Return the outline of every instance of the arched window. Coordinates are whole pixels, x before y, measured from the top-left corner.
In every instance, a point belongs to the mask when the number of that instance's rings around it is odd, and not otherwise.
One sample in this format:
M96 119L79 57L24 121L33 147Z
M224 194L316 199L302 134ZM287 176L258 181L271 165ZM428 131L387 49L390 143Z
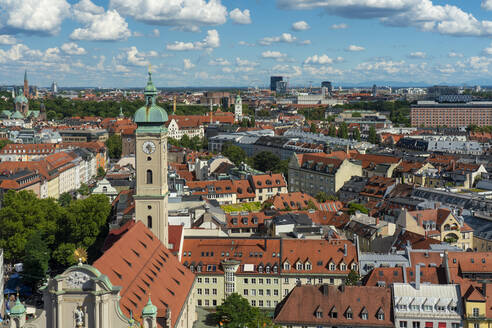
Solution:
M147 170L146 175L147 180L146 181L147 184L152 184L153 182L153 174L152 170Z
M150 230L152 227L152 216L149 215L147 218L147 225Z

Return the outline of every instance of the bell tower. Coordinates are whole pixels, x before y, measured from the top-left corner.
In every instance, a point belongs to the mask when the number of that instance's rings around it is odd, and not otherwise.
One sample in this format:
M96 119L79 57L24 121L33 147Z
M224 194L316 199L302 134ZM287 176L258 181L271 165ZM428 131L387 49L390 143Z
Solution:
M134 120L137 125L136 136L136 193L134 197L135 201L135 216L136 220L141 221L157 236L166 247L168 246L168 207L167 162L167 130L164 125L168 120L167 112L156 104L157 90L152 81L152 75L149 68L147 87L146 85L144 92L146 104L135 112Z

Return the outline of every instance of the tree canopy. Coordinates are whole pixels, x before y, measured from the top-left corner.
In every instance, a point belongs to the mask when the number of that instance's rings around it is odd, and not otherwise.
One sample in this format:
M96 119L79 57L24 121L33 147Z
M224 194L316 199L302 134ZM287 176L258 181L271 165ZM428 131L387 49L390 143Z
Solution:
M97 242L107 230L107 219L111 210L111 206L106 195L92 195L82 200L74 200L62 206L52 198L44 199L38 199L32 191L22 191L18 192L8 191L4 196L3 206L0 210L0 247L4 249L4 256L6 261L13 262L22 261L28 253L27 243L35 233L39 234L52 256L50 263L54 268L64 268L74 261L66 256L71 255L76 247L88 248L90 256L92 248L98 248Z
M112 134L114 135L109 136L105 143L108 149L108 154L110 158L114 159L118 159L121 157L122 151L122 140L120 135Z
M242 328L246 327L250 328L265 327L273 327L275 326L270 318L266 314L266 313L257 308L250 305L248 300L236 293L233 293L227 297L221 305L217 306L217 310L214 316L214 320L217 325L229 328Z
M223 148L222 149L222 154L230 160L236 165L238 165L247 160L247 156L244 150L240 147L235 145L229 144L224 144Z

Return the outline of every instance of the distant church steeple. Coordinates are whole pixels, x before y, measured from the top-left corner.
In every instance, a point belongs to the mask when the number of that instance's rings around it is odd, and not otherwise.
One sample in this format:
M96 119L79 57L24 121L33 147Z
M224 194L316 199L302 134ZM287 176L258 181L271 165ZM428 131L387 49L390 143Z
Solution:
M27 98L29 98L29 88L27 74L27 70L25 70L24 79L24 96Z

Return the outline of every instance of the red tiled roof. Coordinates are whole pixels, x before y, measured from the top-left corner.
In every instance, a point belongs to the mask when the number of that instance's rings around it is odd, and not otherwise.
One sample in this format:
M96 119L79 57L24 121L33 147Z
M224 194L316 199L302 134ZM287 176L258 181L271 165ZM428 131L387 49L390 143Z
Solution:
M290 265L290 270L283 270L284 273L322 273L326 274L331 273L338 273L349 274L352 263L358 264L357 253L354 244L346 240L319 240L297 239L286 239L282 241L282 265L286 260ZM306 270L304 266L302 270L296 270L296 263L299 261L305 264L308 260L311 264L311 270ZM332 271L329 270L329 264L333 262L336 266L336 270ZM343 262L346 266L346 270L341 270L340 265ZM343 255L346 247L347 255Z
M436 227L439 228L448 217L451 213L451 210L444 208L440 208L438 209L430 209L414 211L410 211L407 213L411 215L416 219L417 219L417 215L421 214L423 222L424 221L433 221L436 223Z
M229 214L231 213L226 214L226 223L228 228L255 228L259 226L264 224L265 220L273 218L267 215L263 212L248 212L248 214L239 214L235 215ZM256 219L256 223L254 223L254 219Z
M379 281L384 281L387 287L394 283L404 283L403 268L401 267L395 267L387 268L379 267L373 269L364 280L366 286L377 286ZM446 284L446 280L444 268L440 267L421 267L420 272L421 276L420 281L433 284ZM406 278L408 283L415 282L416 275L415 274L415 269L411 267L406 268Z
M256 189L268 188L277 187L286 187L287 185L286 181L283 175L279 173L269 173L271 174L257 175L252 175L251 178L253 184L253 188Z
M151 293L152 302L158 309L158 317L164 317L167 309L171 309L171 327L175 327L181 311L192 289L194 282L194 274L180 264L178 260L143 223L139 221L135 224L109 249L93 264L101 273L106 274L114 285L122 286L121 293L120 308L128 318L131 312L140 314Z
M429 249L431 244L440 244L440 241L432 238L427 238L426 236L422 235L407 230L399 235L397 239L394 244L397 249L402 250L406 247L409 242L413 249Z
M206 181L187 181L186 184L192 192L192 194L197 195L209 194L208 187L211 186L215 187L213 193L218 194L222 194L235 193L233 184L232 180L210 180Z
M255 197L255 193L251 187L249 181L247 180L232 180L234 188L233 189L236 194L237 199L242 199L253 198Z
M280 305L275 314L274 322L283 326L348 326L393 327L391 312L391 292L390 288L363 286L342 286L325 285L321 286L317 285L305 285L301 286L296 286ZM384 320L378 320L378 314L381 310L384 314ZM362 312L367 312L367 320L362 318ZM351 312L352 316L348 319L347 312ZM333 311L337 313L336 317L332 315Z
M116 229L111 230L105 240L102 248L102 252L104 252L111 248L114 244L116 242L136 223L134 220L130 220L120 227Z
M182 225L169 225L168 228L168 236L169 244L173 244L173 248L169 250L175 255L179 252L183 235L184 231L184 226Z
M59 147L59 144L49 143L40 143L38 144L8 144L3 147L0 151L1 154L26 155L45 154L54 153Z
M246 271L244 265L249 264L254 266L254 270L257 270L257 266L260 264L280 267L280 239L258 238L239 239L227 238L201 238L185 237L184 241L183 250L182 263L188 267L192 264L196 271L197 265L202 265L201 274L211 274L224 273L220 262L226 259L240 261L241 265L237 272L239 274L245 274L256 273L256 271Z

